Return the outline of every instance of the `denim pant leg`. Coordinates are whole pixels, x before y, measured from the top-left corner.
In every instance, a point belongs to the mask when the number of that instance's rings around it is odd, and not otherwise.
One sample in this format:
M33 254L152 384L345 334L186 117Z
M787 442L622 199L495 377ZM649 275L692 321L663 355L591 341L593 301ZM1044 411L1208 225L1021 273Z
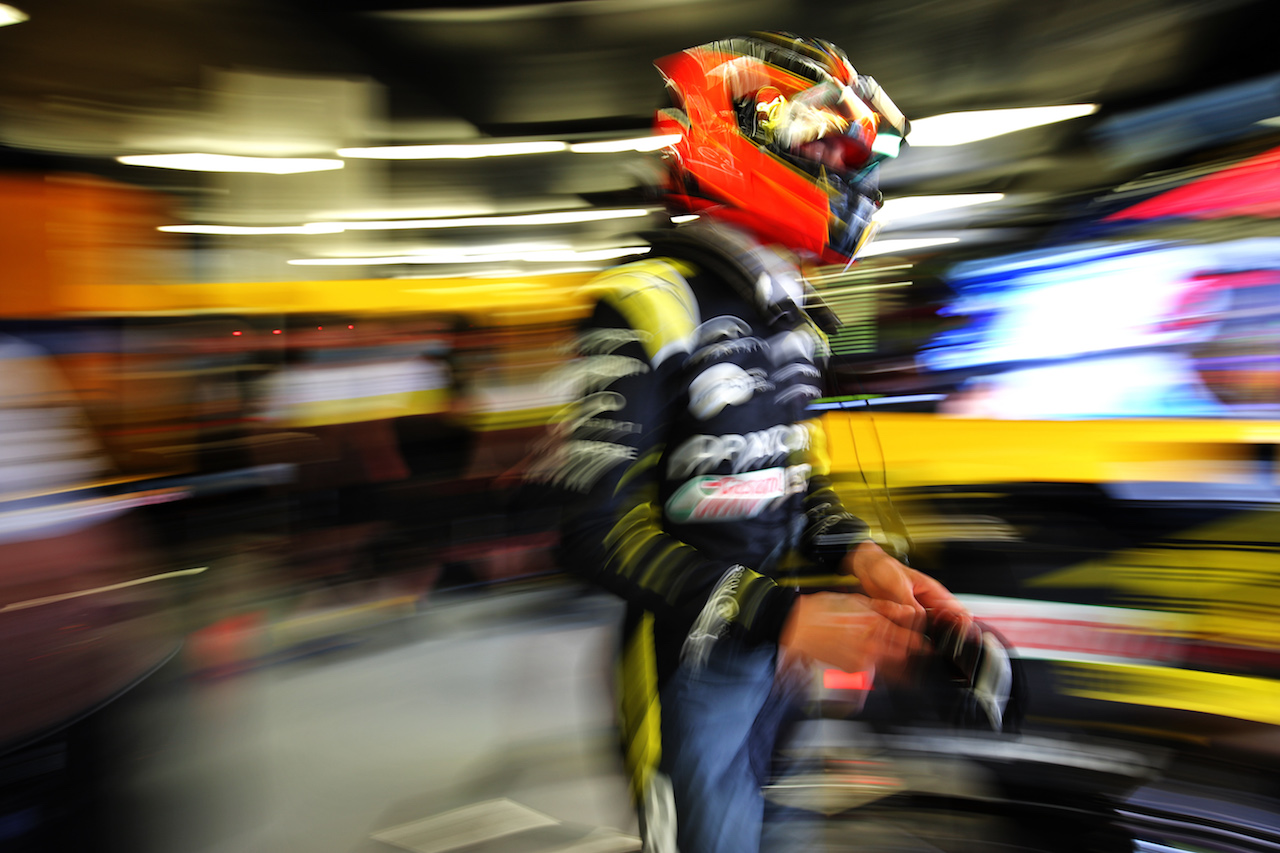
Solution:
M679 853L753 853L760 845L764 805L761 786L767 777L769 755L782 717L774 691L776 647L769 645L747 648L725 640L715 645L704 666L696 670L682 665L662 693L662 770L670 779L675 801Z

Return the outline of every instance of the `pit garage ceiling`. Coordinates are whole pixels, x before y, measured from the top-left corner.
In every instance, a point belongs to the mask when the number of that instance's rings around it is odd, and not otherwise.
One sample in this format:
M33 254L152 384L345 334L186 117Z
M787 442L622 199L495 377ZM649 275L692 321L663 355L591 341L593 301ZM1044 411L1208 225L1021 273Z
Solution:
M1014 0L617 0L444 3L427 0L111 0L17 0L31 20L0 30L0 166L38 164L85 169L170 190L184 197L188 218L247 216L226 201L228 189L185 175L118 166L117 154L183 152L203 143L231 152L331 155L338 146L441 142L490 137L540 138L620 135L644 130L664 94L651 59L692 45L751 29L782 29L829 39L845 48L859 70L876 77L908 116L917 118L951 111L1088 102L1103 105L1095 116L958 148L911 149L883 172L886 195L997 191L1023 198L1004 215L1026 225L1050 222L1062 206L1203 151L1234 145L1260 147L1276 128L1258 121L1280 114L1272 0L1078 0L1067 4ZM490 200L476 209L558 207L569 195L595 202L618 192L636 176L613 160L549 166L525 157L442 174L438 166L401 164L344 185L335 195L332 175L308 178L319 188L293 204L268 204L269 192L235 187L258 220L316 215L312 197L341 198L352 210L324 210L329 216L411 208L429 196L437 208L466 212L465 195ZM236 107L246 93L257 93L253 110Z

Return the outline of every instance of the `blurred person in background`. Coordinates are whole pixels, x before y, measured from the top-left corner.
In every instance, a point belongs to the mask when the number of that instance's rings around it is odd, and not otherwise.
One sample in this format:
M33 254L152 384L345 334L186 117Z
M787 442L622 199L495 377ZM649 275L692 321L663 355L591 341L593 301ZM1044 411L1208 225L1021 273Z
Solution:
M665 157L669 178L663 193L673 214L696 214L694 221L651 235L650 257L608 271L593 282L594 312L581 331L572 374L577 399L551 450L532 466L529 476L567 495L561 545L566 568L627 600L618 707L646 850L696 852L758 850L765 825L762 787L779 730L808 684L807 666L818 661L848 671L891 675L928 644L926 626L972 627L966 611L941 584L896 560L868 538L868 526L847 512L828 482L824 435L806 405L821 394L826 341L833 319L805 280L801 264L849 263L869 236L878 204L877 165L905 136L909 124L872 78L857 74L842 50L827 42L771 32L706 44L657 60L674 106L658 113L656 131L681 137ZM802 593L791 571L797 554L809 572L853 575L861 591Z
M418 357L417 344L401 345L395 330L385 321L364 319L339 337L340 344L292 344L284 353L280 368L262 378L257 389L262 429L311 434L323 449L300 465L294 489L296 516L290 558L294 580L322 601L336 594L339 600L359 588L347 588L350 581L369 581L377 575L372 561L376 543L386 532L385 494L388 485L406 481L411 474L394 427L395 419L440 406L448 379L437 365Z

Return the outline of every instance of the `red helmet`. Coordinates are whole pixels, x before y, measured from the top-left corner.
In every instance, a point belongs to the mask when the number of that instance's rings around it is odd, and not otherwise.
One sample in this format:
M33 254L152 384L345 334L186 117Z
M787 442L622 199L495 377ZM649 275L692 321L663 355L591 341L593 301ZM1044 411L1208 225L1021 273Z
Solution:
M872 234L871 219L881 203L877 177L877 164L894 154L909 128L907 120L872 78L857 74L842 50L827 42L781 33L754 33L691 48L655 61L671 93L675 106L657 112L654 131L682 137L667 153L669 199L674 206L686 212L708 212L749 229L760 237L833 264L849 261Z

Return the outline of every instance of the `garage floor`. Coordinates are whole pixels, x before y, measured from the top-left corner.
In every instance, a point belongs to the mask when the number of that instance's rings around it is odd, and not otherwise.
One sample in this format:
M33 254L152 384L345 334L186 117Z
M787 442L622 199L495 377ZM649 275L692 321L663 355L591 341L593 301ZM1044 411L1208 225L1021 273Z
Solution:
M614 750L606 679L618 609L613 600L556 587L442 596L420 611L358 626L351 607L328 613L328 624L356 629L325 633L261 664L226 673L184 677L128 719L153 745L144 769L129 775L128 828L142 850L160 853L295 853L411 850L441 852L466 849L604 852L638 849L629 801Z
M193 637L173 674L117 720L111 741L122 758L109 763L110 849L139 853L627 853L640 847L615 745L608 682L620 603L557 581L432 595L428 603L394 595L298 612L287 618L232 624L222 637ZM1006 738L920 732L877 733L861 721L820 720L789 745L790 767L766 793L776 806L804 805L773 826L776 850L1015 851L1125 851L1168 848L1175 839L1206 851L1246 829L1268 843L1279 842L1280 802L1264 779L1207 775L1167 750L1142 750L1124 740L1084 739L1059 731ZM1263 747L1255 728L1249 745Z

